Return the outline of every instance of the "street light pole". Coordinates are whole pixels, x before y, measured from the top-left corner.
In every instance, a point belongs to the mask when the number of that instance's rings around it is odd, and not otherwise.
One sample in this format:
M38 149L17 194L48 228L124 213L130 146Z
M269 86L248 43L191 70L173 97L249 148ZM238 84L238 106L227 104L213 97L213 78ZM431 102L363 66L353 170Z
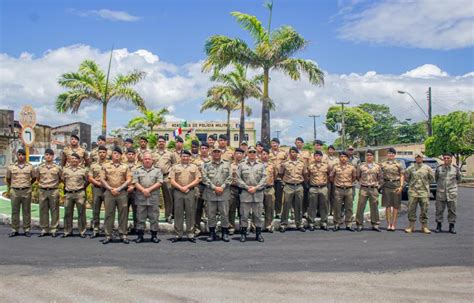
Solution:
M423 113L427 120L428 136L431 136L432 134L431 109L431 88L430 86L427 93L428 103L428 110L429 114L427 114L424 110L419 104L413 96L407 91L398 90L397 92L400 94L406 94L410 97Z
M274 131L276 132L276 137L279 139L281 131L282 130L278 130Z
M318 139L317 138L316 120L317 117L320 117L320 115L310 115L308 116L313 118L313 122L314 136L314 140Z
M339 101L341 102L336 102L336 104L341 105L342 109L342 143L343 148L345 151L345 120L344 105L347 105L351 103L349 101L345 102Z

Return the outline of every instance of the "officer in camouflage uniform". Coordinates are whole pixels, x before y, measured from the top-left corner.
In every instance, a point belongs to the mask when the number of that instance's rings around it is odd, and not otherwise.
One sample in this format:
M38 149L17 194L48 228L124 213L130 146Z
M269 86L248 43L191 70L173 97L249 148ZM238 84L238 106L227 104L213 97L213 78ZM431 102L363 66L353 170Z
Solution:
M335 165L339 163L339 159L336 153L335 147L333 145L329 145L328 148L327 161L328 159L329 170L331 171ZM334 202L334 194L335 188L334 184L330 181L328 183L328 192L329 206L328 211L329 215L333 216Z
M203 194L205 186L201 179L200 184L196 187L197 191L197 195L195 223L195 237L201 233L201 227L200 223L204 213L205 204L205 200L203 198ZM198 166L202 177L202 170L203 164L211 161L211 158L209 156L209 146L207 142L203 142L200 147L200 152L199 157L192 159L192 163Z
M247 150L248 159L240 163L237 170L237 184L242 190L240 196L241 230L240 242L245 242L247 235L248 220L251 212L252 216L252 221L256 228L256 240L259 242L264 242L263 236L261 235L263 224L261 217L262 215L264 195L264 191L266 187L266 168L264 164L260 162L257 162L256 148L252 146Z
M39 237L43 237L51 233L51 237L56 237L59 224L59 192L58 188L61 181L62 172L62 168L53 162L54 156L54 152L50 149L45 149L45 161L36 168L36 174L39 187L40 226L42 231ZM51 215L51 222L50 224L49 217Z
M456 220L456 214L457 194L458 192L457 185L461 180L461 174L459 169L456 165L452 164L453 155L450 153L443 153L443 159L444 163L436 168L435 175L435 179L437 183L436 202L436 219L437 225L436 232L438 233L442 231L443 214L446 207L448 208L448 213L449 233L456 234L455 226Z
M314 151L314 161L308 166L309 182L309 198L308 219L310 232L315 230L316 214L319 212L321 220L321 230L327 230L328 208L328 185L330 169L328 163L322 161L323 155L321 151Z
M31 221L31 186L36 177L36 173L32 165L26 161L26 153L24 149L19 149L17 152L17 162L7 167L6 179L9 190L9 194L11 201L12 210L11 217L11 228L12 230L8 237L14 237L18 235L20 219L20 208L22 213L22 217L23 229L26 237L30 237Z
M230 193L230 186L232 182L232 175L230 166L230 162L221 159L222 150L217 148L212 151L212 161L203 164L202 171L202 179L205 186L203 197L207 203L209 233L208 242L216 241L217 239L216 233L217 217L217 211L219 211L221 220L222 240L229 243L228 231L229 223L228 216Z
M417 206L420 205L420 216L419 218L422 224L422 231L426 234L432 233L428 227L428 213L430 189L430 183L434 182L434 175L432 169L427 165L423 163L423 155L419 153L415 157L416 162L409 167L406 171L406 181L408 184L408 195L409 199L408 206L408 213L409 225L405 230L406 233L411 233L415 230L416 214Z
M271 141L271 147L269 156L269 160L276 168L278 172L282 163L287 160L288 154L284 150L280 150L280 140L277 138L273 138ZM275 181L274 189L275 191L275 216L279 219L282 210L283 198L283 183L279 174Z
M382 204L386 209L387 231L395 231L398 217L398 210L401 204L401 195L403 188L405 176L405 171L401 164L395 160L396 152L395 148L388 148L387 158L388 159L381 164L383 176L382 195Z
M137 209L137 232L138 236L135 242L140 243L144 241L144 235L146 220L148 219L150 223L151 241L158 244L160 241L157 236L159 224L159 209L160 193L159 189L164 180L160 168L153 166L153 158L151 152L144 152L142 155L142 159L143 165L136 169L133 174L133 184L135 188L135 201Z
M104 145L98 146L98 160L92 163L88 172L88 181L92 184L93 204L92 202L93 216L92 224L93 231L90 238L94 238L99 236L100 226L100 215L101 209L104 204L104 197L105 189L102 184L100 177L100 173L102 170L104 164L108 162L107 159L108 150Z

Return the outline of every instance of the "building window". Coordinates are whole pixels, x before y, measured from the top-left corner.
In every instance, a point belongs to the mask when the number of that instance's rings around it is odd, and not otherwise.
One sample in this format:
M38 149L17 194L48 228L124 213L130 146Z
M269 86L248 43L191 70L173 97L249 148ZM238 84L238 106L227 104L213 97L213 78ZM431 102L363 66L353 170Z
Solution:
M244 135L244 140L248 142L249 140L249 135L247 134Z
M169 134L165 133L167 134L164 134L165 141L169 141Z
M239 141L239 135L238 134L234 134L234 141L237 142Z

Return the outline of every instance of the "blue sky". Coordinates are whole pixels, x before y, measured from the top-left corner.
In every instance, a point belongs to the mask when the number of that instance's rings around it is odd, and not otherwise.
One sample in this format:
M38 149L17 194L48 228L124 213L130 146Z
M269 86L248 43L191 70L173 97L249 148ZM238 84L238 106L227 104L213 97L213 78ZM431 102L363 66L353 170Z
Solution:
M159 86L148 83L140 87L153 109L168 105L172 111L170 119L220 119L223 115L212 113L196 116L206 89L212 84L206 80L208 76L199 73L199 62L204 59L203 43L210 35L219 34L250 39L230 15L231 10L257 15L266 25L268 14L261 1L231 0L183 1L2 1L0 5L0 52L2 56L0 67L5 76L0 79L4 92L0 94L0 106L16 109L24 102L38 102L51 107L49 111L40 112L40 117L50 117L55 95L60 90L55 83L60 69L48 71L52 64L63 62L63 72L74 70L82 59L90 57L102 63L112 45L120 50L116 65L119 73L136 68L148 70L151 76L144 81L158 81ZM412 102L404 97L393 93L397 89L410 89L415 98L423 99L426 88L432 85L438 107L434 113L444 113L457 109L472 109L472 73L474 69L473 41L474 7L473 1L374 1L352 0L345 1L275 0L272 29L286 24L293 26L310 42L309 46L296 56L316 61L327 74L327 85L322 88L314 87L303 81L296 83L276 73L273 78L273 98L279 106L273 115L276 127L281 129L288 141L300 132L310 137L311 119L299 119L298 110L288 115L285 105L294 95L302 107L298 109L310 108L314 113L324 114L331 102L343 98L355 104L369 102L389 104L394 112L416 120L423 118L420 113L405 114L410 105L397 109L397 102ZM128 106L119 107L110 122L113 128L131 117ZM69 116L58 118L57 123L84 118L92 123L98 116L93 107L86 109L88 116ZM39 73L31 70L43 68L52 74L39 85L35 80ZM258 101L249 101L255 108L253 119L259 120ZM24 73L28 79L19 80L7 75ZM321 127L321 134L329 141L335 138ZM377 84L386 94L378 93ZM28 92L29 86L37 92ZM186 93L178 95L183 89Z

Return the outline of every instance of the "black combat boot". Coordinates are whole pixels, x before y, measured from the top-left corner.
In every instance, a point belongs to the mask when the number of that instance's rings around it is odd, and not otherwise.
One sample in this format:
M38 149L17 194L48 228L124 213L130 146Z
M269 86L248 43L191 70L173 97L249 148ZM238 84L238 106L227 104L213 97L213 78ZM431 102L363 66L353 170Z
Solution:
M455 225L454 223L450 223L449 226L449 233L454 234L456 234L457 233L455 229Z
M158 239L157 234L159 232L155 231L151 231L151 241L154 243L159 243L160 241L160 239Z
M206 240L208 241L206 242L212 242L217 240L216 233L216 228L214 227L210 227L209 230L209 235Z
M225 242L229 242L229 232L228 228L222 228L222 240Z
M441 233L442 231L442 224L443 223L439 222L438 221L437 226L435 230L435 233Z
M246 242L247 238L247 228L245 227L241 227L240 234L240 242Z
M261 229L262 228L258 227L256 229L256 241L260 242L264 242L264 239L261 233Z
M142 230L137 230L137 234L138 236L135 240L136 243L140 243L144 242L144 231Z

